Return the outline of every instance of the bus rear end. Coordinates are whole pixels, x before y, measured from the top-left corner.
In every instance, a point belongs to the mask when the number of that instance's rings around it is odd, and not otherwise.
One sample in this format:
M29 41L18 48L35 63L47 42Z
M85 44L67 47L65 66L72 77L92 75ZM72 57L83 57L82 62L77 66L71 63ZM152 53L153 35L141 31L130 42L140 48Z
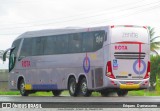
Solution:
M110 49L110 56L109 60L106 60L106 74L108 83L108 87L113 88L121 89L126 91L131 90L144 89L148 87L149 86L150 68L150 43L149 39L150 37L148 31L146 27L132 26L111 26L109 35L110 41L109 47Z

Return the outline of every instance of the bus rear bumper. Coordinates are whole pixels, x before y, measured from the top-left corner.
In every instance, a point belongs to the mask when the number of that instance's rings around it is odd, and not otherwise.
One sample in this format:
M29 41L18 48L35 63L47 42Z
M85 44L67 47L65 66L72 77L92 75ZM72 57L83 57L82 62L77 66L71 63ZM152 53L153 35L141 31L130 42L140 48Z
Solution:
M134 89L132 90L137 89L145 89L149 87L149 77L148 79L138 80L122 80L112 79L110 77L107 83L107 87L110 88L116 88L128 90L131 90Z

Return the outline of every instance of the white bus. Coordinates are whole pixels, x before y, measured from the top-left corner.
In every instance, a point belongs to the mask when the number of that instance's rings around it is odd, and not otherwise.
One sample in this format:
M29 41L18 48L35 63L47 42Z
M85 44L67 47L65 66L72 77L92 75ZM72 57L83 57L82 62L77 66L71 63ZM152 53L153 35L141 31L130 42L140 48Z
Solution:
M150 36L147 27L141 26L123 25L125 26L108 26L98 27L84 28L47 30L33 31L27 32L21 35L16 39L14 41L11 48L7 49L3 55L3 61L7 60L6 59L6 53L10 50L9 65L9 88L12 90L20 90L21 96L27 96L31 93L38 91L52 91L55 96L59 96L63 90L69 90L70 96L90 96L93 90L94 91L100 92L102 96L107 96L109 92L117 92L118 96L123 96L127 95L128 91L133 90L138 90L147 88L149 86L150 68Z

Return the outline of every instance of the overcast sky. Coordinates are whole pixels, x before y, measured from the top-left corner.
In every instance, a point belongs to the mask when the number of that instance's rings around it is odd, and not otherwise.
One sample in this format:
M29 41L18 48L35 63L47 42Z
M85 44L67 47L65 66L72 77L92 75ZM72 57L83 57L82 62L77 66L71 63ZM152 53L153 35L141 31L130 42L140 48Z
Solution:
M51 29L69 27L88 27L94 26L117 25L135 25L150 26L154 27L156 32L155 36L160 35L160 0L0 0L0 50L4 50L10 47L14 39L19 35L27 31L45 29ZM0 61L0 68L5 67L7 65L2 65L2 61Z

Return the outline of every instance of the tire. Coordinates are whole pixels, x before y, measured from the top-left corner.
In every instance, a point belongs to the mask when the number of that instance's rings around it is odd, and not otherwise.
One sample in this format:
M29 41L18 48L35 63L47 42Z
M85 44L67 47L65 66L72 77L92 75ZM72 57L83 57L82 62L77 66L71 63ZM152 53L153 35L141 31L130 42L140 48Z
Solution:
M86 78L83 78L80 82L80 94L83 96L87 97L91 96L92 92L93 91L88 90L87 83L87 82Z
M128 93L128 91L126 90L119 90L118 89L117 94L119 97L123 97L127 95Z
M62 92L63 91L57 90L52 91L53 95L56 96L60 96Z
M79 95L78 94L77 86L75 78L74 79L73 77L69 79L68 87L69 93L70 95L75 97L75 96Z
M20 81L19 88L20 94L23 96L28 96L29 94L29 92L25 90L25 83L23 79Z

